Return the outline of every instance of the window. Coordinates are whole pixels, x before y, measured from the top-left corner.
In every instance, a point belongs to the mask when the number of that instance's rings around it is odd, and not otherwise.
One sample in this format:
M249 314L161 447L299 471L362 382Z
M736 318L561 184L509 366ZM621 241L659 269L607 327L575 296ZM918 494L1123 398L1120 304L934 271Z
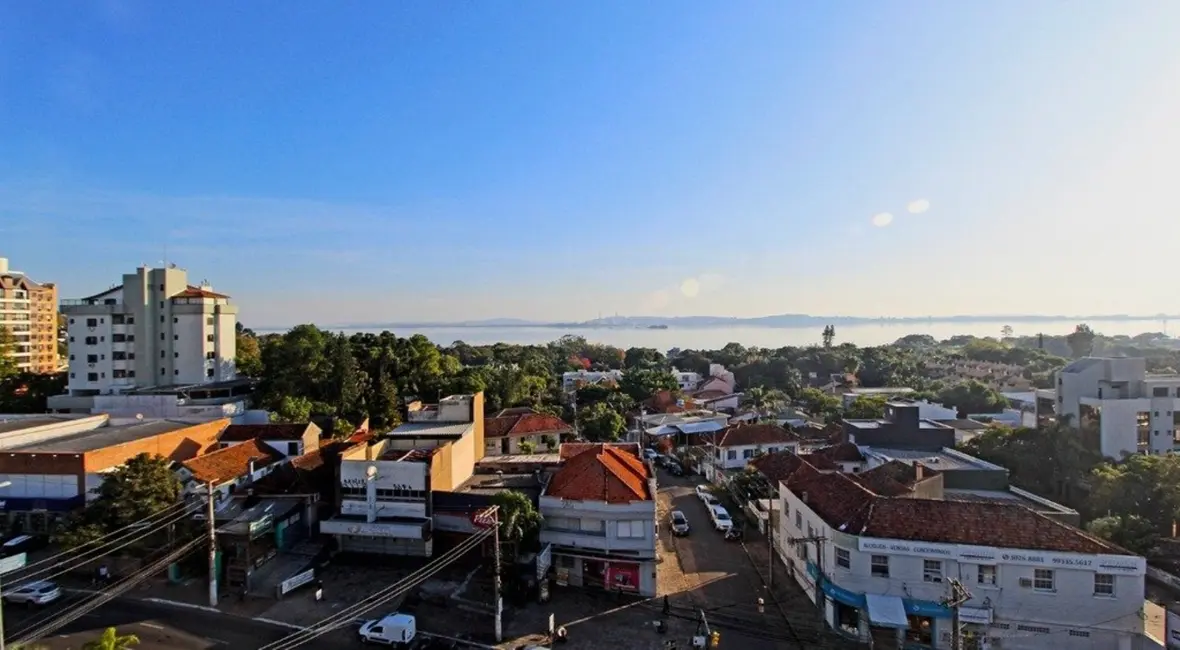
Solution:
M928 582L938 583L942 582L942 562L939 560L923 560L923 581Z
M176 324L178 324L178 318L174 317L173 319L173 323Z
M127 334L126 337L126 342L134 342L135 338L133 334Z
M175 369L174 371L174 375L179 375L179 369Z
M126 378L126 371L121 369L114 369L113 372L112 377L116 379Z
M128 370L126 376L129 378L134 378L135 376L135 371L133 370Z
M617 522L616 536L620 538L642 539L645 535L645 529L643 520L636 520L634 521L621 521Z
M87 377L87 381L93 382L98 381L98 373L88 373Z
M206 357L204 357L208 360L214 360L216 357L215 352L211 351L210 351L206 353Z
M112 354L112 359L117 361L122 360L126 360L126 352L120 351L114 351Z
M125 316L121 314L113 314L112 317L112 325L121 325L125 324Z
M570 518L560 517L547 517L545 520L547 528L554 530L559 530L576 531L579 526L578 520Z
M293 457L299 455L299 443L295 442L287 442L287 455Z
M997 570L995 565L979 565L977 572L977 580L978 584L988 586L995 586L997 583Z
M589 534L604 534L604 522L600 519L581 519L579 523L579 528L581 532Z
M166 375L166 369L164 368L160 368L160 374L161 376Z
M179 340L179 336L178 335L174 335L174 341L178 341Z
M92 336L85 337L85 345L97 345L98 341L96 337Z
M211 326L215 324L215 319L212 317L207 317L206 322L206 324Z
M166 358L166 351L162 350L161 350L160 354L160 358Z
M74 336L70 336L69 338L69 342L72 343L75 341Z
M112 335L112 343L121 343L126 341L126 334L119 334L117 333Z
M71 318L70 320L69 318L69 324L71 325L75 324L75 320Z
M213 378L214 376L214 369L211 368L206 370L206 377L209 378Z
M842 548L836 547L835 552L835 560L837 567L845 569L850 569L850 551Z
M165 340L165 335L164 333L160 333L160 340L163 341Z
M1116 594L1114 589L1115 585L1114 575L1098 573L1094 575L1094 596L1105 596L1112 597Z
M871 575L874 577L880 577L889 578L889 560L888 556L882 555L871 555Z
M69 357L70 362L75 360L75 355L71 354Z
M802 530L802 520L801 511L796 511L795 520L796 528Z
M754 457L756 452L750 449L744 449L743 452L743 459L750 459Z
M1054 591L1054 574L1053 570L1045 569L1034 569L1033 588L1038 591Z
M1168 387L1153 387L1153 397L1168 397Z
M214 342L215 338L213 334L209 334L206 338L207 342L211 342L210 343Z
M134 324L134 317L132 316L127 316L126 319L126 324L130 325Z
M726 455L726 460L734 460L737 458L737 454L736 450L727 450ZM211 341L211 336L210 339Z
M131 352L127 353L127 359L130 360L134 360L135 358L135 354L134 352Z
M160 318L160 323L165 323L165 316L162 315L158 318Z
M160 283L159 288L160 291L164 291L165 289L165 285Z
M91 355L87 355L87 363L89 364L93 364L98 362L98 355L94 354L89 354Z
M99 321L95 318L88 318L86 322L86 326L89 328L93 328L97 326Z
M174 352L174 358L179 358L179 354L178 352Z
M75 373L71 372L70 374L70 378L72 379L76 377Z
M1043 626L1022 625L1018 625L1017 628L1018 631L1038 633L1041 634L1047 634L1051 633L1050 628Z

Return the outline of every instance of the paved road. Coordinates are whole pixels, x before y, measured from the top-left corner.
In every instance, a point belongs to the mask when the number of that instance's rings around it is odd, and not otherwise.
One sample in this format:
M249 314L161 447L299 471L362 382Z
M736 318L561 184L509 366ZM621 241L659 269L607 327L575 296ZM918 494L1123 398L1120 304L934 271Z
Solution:
M105 628L115 626L121 634L135 634L141 640L136 650L252 650L290 634L292 630L241 617L125 599L120 599L107 604L65 627L53 636L41 640L40 644L51 650L79 650L84 643L98 637ZM4 607L5 627L10 642L21 629L68 610L85 596L75 595L43 610L29 610L11 605ZM351 630L342 630L324 636L301 647L309 650L360 646Z

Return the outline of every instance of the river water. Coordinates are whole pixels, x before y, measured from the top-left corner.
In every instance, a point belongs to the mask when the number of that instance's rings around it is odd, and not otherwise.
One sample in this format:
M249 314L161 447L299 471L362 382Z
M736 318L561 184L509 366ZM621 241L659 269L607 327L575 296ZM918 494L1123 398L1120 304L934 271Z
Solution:
M422 334L437 344L446 345L460 340L475 346L496 343L535 344L546 343L567 334L585 337L588 341L622 347L649 347L664 351L672 348L693 349L719 349L728 343L771 348L820 344L823 327L819 325L805 328L776 328L755 326L658 329L523 327L407 327L387 328L399 336L406 337L416 333ZM889 344L908 334L928 334L940 340L956 335L999 336L1003 323L961 321L957 322L919 322L846 325L836 327L836 344L850 342L860 346ZM1088 321L1089 326L1099 333L1109 335L1135 335L1140 333L1165 331L1164 323L1158 320L1135 321ZM1062 335L1072 332L1079 321L1011 322L1015 336L1028 336L1037 334ZM347 332L379 332L385 328L363 329L343 330Z

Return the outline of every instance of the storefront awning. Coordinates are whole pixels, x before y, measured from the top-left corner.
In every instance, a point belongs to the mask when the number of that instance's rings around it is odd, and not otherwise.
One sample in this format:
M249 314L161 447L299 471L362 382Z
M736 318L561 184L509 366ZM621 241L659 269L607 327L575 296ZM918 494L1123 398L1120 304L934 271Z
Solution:
M866 604L871 625L880 627L903 628L909 628L908 618L901 597L875 594L865 594Z

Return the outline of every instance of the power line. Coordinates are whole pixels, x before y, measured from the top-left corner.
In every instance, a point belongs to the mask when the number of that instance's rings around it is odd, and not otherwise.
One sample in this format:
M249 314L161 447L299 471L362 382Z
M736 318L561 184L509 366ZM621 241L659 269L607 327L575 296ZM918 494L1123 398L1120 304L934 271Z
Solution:
M346 624L356 617L367 612L376 607L404 594L451 564L468 551L493 535L495 529L488 529L475 534L432 562L412 573L400 581L366 598L359 602L300 631L260 648L259 650L286 650L297 647Z
M19 637L16 645L25 645L38 640L58 630L121 595L194 549L204 541L203 535L194 539L145 568L121 580L108 589L100 592L84 604L72 607L66 614L30 630L31 626L27 627L15 636Z
M110 542L109 545L93 549L79 556L59 562L53 565L34 572L20 576L14 580L7 581L10 584L24 584L34 580L48 580L60 576L102 556L123 548L143 539L149 535L159 531L192 515L190 511L184 510L168 516L157 522L151 527L128 534ZM65 565L70 565L58 571L54 570Z
M79 552L83 549L97 544L107 538L139 530L152 519L165 516L168 512L187 505L185 502L177 502L139 520L114 531L112 531L92 540L87 541L75 547L58 553L50 557L27 564L12 573L26 571L35 567L50 563L60 562L59 557Z

